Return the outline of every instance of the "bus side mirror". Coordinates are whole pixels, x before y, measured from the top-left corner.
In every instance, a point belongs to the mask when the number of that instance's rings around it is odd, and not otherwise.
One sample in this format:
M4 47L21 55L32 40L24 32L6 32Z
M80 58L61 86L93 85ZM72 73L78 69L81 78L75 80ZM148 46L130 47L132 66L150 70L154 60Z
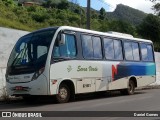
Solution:
M64 45L65 43L65 34L62 33L60 37L59 44L60 45Z

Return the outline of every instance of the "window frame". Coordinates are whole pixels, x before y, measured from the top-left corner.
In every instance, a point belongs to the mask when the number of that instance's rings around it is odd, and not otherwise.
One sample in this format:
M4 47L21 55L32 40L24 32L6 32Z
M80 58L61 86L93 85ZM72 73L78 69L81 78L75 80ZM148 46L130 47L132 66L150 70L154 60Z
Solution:
M137 43L138 47L139 59L140 60L134 60L134 55L133 48L133 44L132 45L132 49L133 57L133 61L137 62L141 61L141 60L140 47L139 42L133 41L131 42L133 43Z
M91 39L92 37L92 41L93 53L93 57L94 59L99 60L103 59L103 51L102 46L103 48L102 44L102 40L100 36L95 36L92 35ZM93 40L94 42L93 38L99 38L101 49L100 47L101 53L101 58L96 58L94 57L94 53L95 49L94 50L93 43L94 43Z
M55 58L58 59L59 58L72 59L76 59L78 55L78 51L77 42L77 38L75 34L64 33L62 34L68 35L72 35L74 37L75 43L75 47L76 53L74 57L63 57L61 56L57 57L56 58L53 53L56 42L57 38L56 38L52 51L52 56L55 60ZM66 43L66 39L65 37L65 41ZM57 36L58 38L58 35Z
M83 59L88 60L103 60L103 56L104 58L103 53L103 47L102 40L101 36L93 34L88 34L90 33L86 34L88 33L81 33L80 36L81 43L81 47L82 55ZM90 36L91 37L92 45L93 54L92 58L85 58L83 53L84 53L83 49L84 51L83 46L83 41L82 37L83 35L86 36ZM101 48L99 49L101 49L101 53L102 57L100 58L94 58L94 53L93 40L94 37L98 37L100 41Z
M141 59L142 55L141 57L141 52L140 45L138 41L130 40L123 40L123 45L124 53L124 57L125 61L128 61L139 62L143 59ZM126 42L130 42L131 43L132 53L133 60L127 60L125 54L125 50L124 43ZM140 60L134 60L133 47L132 43L137 43L138 45L139 59Z
M104 59L108 61L124 61L124 55L123 42L122 43L123 40L121 38L117 39L119 38L107 37L103 37L103 47L104 55ZM107 59L105 55L105 48L104 39L111 39L113 42L113 46L114 49L114 42L115 41L113 40L120 41L121 47L122 52L121 50L122 53L122 59L120 60L115 59L115 48L114 50L113 48L113 50L114 54L114 59Z
M155 62L155 61L154 48L152 43L142 42L139 43L141 57L141 61L146 62ZM152 54L153 60L143 60L142 57L141 44L145 44L147 48L147 45L151 45L152 49ZM148 53L147 56L148 58ZM147 49L148 51L148 48Z
M117 40L119 39L112 39L114 40L112 41L116 40L114 41L119 41L121 45L122 58L121 60L119 59L120 60L117 59L113 59L117 61L123 61L124 59L123 47L122 40L121 39ZM114 48L115 47L114 44L116 43L113 42L113 44ZM115 49L114 50L114 58L115 56Z

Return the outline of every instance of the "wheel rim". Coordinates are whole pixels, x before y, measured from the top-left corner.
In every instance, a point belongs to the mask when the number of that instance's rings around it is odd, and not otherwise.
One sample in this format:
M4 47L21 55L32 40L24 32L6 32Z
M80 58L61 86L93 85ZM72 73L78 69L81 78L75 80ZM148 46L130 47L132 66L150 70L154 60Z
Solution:
M68 93L67 89L63 87L63 89L62 87L59 91L59 95L60 99L65 100L67 98L68 94Z

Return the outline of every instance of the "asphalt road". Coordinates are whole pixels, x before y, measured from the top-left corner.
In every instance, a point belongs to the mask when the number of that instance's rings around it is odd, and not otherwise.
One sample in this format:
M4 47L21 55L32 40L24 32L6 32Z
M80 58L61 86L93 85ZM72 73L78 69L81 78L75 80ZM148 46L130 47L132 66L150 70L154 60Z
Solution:
M26 104L26 103L22 101L10 103L0 103L0 111L89 111L113 111L114 114L114 111L160 111L160 89L149 89L147 90L140 90L136 91L134 95L127 96L123 96L118 93L106 94L108 95L98 97L92 96L88 97L79 97L73 102L63 104L59 104L53 103L49 100L42 100L42 99L37 102L33 104ZM104 120L107 119L103 117L97 118L95 118L93 114L93 117L87 118L85 119L93 119L97 120L98 119L102 120L103 118ZM153 119L157 120L160 119L160 112L158 113L159 117L149 117L148 120ZM106 118L110 120L120 119L117 117L112 117L110 118ZM129 119L136 119L133 117ZM96 114L96 112L91 113L94 114ZM123 118L123 120L126 119L128 118ZM142 119L146 119L147 118L140 118ZM58 117L57 119L62 119ZM70 120L70 118L67 119ZM76 120L78 120L77 117ZM120 113L121 114L124 112Z

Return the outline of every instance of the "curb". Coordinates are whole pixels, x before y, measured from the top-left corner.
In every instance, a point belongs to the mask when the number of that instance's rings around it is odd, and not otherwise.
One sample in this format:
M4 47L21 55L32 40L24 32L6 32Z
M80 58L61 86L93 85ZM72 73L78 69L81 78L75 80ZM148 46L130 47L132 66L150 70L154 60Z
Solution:
M23 99L20 97L11 97L7 98L6 99L4 98L0 98L0 105L6 103L11 103L17 101L21 101Z
M142 87L135 89L138 90L143 90L156 89L160 89L160 85L151 85L143 87Z

